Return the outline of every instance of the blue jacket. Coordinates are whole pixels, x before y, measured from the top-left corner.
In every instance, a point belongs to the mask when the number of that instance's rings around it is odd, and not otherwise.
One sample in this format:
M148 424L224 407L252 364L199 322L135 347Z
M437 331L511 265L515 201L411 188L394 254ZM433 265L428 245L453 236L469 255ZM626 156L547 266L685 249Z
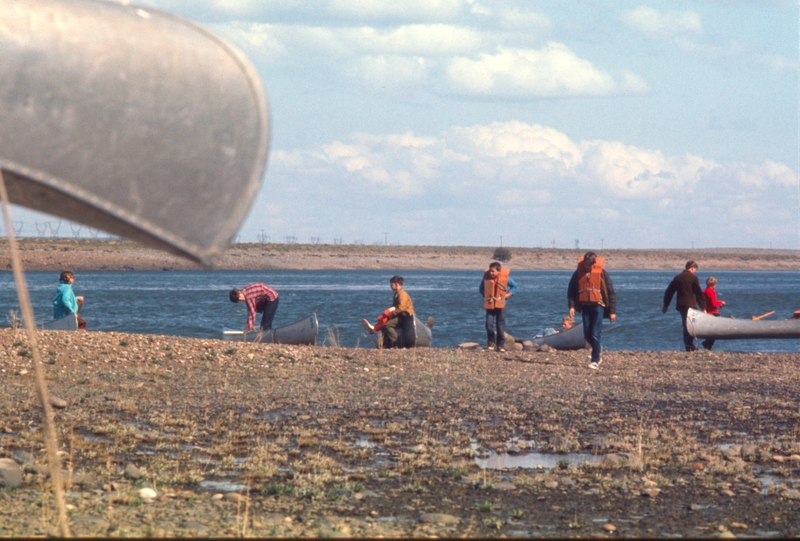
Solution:
M517 283L512 279L514 278L508 277L507 292L514 296L517 290ZM483 279L480 283L479 291L482 296L484 295L484 283Z
M57 288L56 292L53 299L53 316L55 320L66 316L70 314L76 314L78 311L78 304L71 285L62 281Z

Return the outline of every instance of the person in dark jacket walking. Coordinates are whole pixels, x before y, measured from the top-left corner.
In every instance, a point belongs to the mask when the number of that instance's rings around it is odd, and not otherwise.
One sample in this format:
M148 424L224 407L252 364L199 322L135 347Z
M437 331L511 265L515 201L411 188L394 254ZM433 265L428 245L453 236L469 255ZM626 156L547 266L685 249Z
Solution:
M698 309L705 311L705 302L703 292L699 284L699 280L695 275L698 266L695 262L690 260L686 263L684 271L674 277L665 292L662 313L666 313L674 295L677 293L676 309L680 312L682 320L683 336L686 352L698 351L694 343L694 338L689 332L687 328L687 315L689 308Z
M581 310L585 340L592 346L592 353L589 368L597 370L602 361L601 352L601 335L603 318L607 318L612 322L616 322L616 295L610 277L603 267L605 258L598 258L594 252L590 251L578 260L578 266L569 283L568 290L569 316L573 318L576 309Z

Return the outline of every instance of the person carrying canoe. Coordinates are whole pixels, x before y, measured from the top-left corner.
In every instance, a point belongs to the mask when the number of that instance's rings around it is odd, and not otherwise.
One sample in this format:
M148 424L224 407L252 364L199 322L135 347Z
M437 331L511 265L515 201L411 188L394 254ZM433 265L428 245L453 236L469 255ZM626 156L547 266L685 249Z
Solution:
M236 288L232 289L229 294L229 298L231 302L236 303L242 301L246 303L248 314L246 328L246 332L253 330L256 317L256 313L263 313L260 327L261 331L272 329L272 323L278 307L279 297L278 292L266 284L260 283L253 283L244 287L240 290Z
M84 296L75 296L72 287L75 280L73 272L67 271L63 271L60 275L59 284L53 299L53 315L54 319L59 319L67 316L74 313L75 315L79 329L87 329L87 321L78 315L79 310L83 307Z
M505 352L505 310L507 301L517 290L517 284L509 275L510 270L502 267L501 263L494 261L484 272L484 277L480 284L479 290L484 299L484 307L486 311L486 319L485 323L487 334L487 344L486 351L495 350L499 352Z
M696 262L691 260L686 263L684 271L675 276L665 291L662 309L662 313L666 313L674 295L677 293L676 309L681 314L684 344L687 352L693 352L698 350L694 343L694 338L689 332L687 326L687 315L690 308L706 311L705 300L698 279L695 275L698 266Z
M380 330L383 330L385 346L389 348L397 347L398 335L396 330L398 326L402 328L407 318L414 317L414 310L413 303L409 295L403 288L404 280L402 276L393 276L390 280L390 286L394 293L392 305L379 316L377 324L373 327L366 318L362 320L362 326L372 334Z
M599 258L594 252L590 251L578 260L578 265L569 282L568 291L569 317L574 317L576 308L581 311L583 326L584 338L590 345L592 350L589 368L597 370L602 361L601 335L603 318L607 318L612 322L616 322L616 295L609 275L603 267L606 258Z
M709 314L720 318L719 309L726 303L717 299L715 287L716 288L718 281L715 277L709 277L706 281L707 288L703 292L707 314ZM716 340L707 338L701 343L706 350L711 350Z

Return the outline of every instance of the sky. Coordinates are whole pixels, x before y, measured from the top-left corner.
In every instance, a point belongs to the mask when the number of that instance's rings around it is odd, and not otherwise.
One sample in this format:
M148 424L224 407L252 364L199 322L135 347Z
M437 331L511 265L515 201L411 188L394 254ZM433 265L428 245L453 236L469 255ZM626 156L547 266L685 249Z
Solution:
M241 241L297 242L581 248L800 248L798 128L798 3L786 0L625 1L565 0L144 0L138 3L189 19L213 31L243 50L260 74L271 105L272 143L263 186L237 238Z

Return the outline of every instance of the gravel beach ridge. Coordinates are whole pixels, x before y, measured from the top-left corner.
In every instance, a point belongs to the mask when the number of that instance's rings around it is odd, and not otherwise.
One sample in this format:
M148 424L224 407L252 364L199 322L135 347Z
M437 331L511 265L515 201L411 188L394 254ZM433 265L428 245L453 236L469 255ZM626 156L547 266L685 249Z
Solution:
M483 269L491 261L494 247L349 245L307 244L253 244L232 244L214 267L223 270L279 270L284 269L307 270L391 269L396 270L458 270ZM73 239L46 239L24 238L19 241L25 270L169 270L200 269L196 263L129 241ZM696 260L702 269L725 270L800 270L800 250L790 250L743 248L718 248L714 249L679 249L647 250L619 249L595 250L607 259L606 267L616 270L681 270L688 259ZM519 248L509 247L512 257L508 264L516 270L548 270L571 269L587 249ZM0 252L10 270L7 241L0 241Z
M606 352L600 371L587 370L587 352L521 351L502 354L454 349L386 350L235 343L168 336L77 331L40 333L39 341L56 414L73 533L82 536L464 536L582 537L593 536L786 537L800 534L800 355L721 352ZM0 536L32 536L56 533L29 348L23 331L0 329L0 486ZM493 460L506 461L507 467L485 467ZM527 461L527 468L513 468L514 461Z

